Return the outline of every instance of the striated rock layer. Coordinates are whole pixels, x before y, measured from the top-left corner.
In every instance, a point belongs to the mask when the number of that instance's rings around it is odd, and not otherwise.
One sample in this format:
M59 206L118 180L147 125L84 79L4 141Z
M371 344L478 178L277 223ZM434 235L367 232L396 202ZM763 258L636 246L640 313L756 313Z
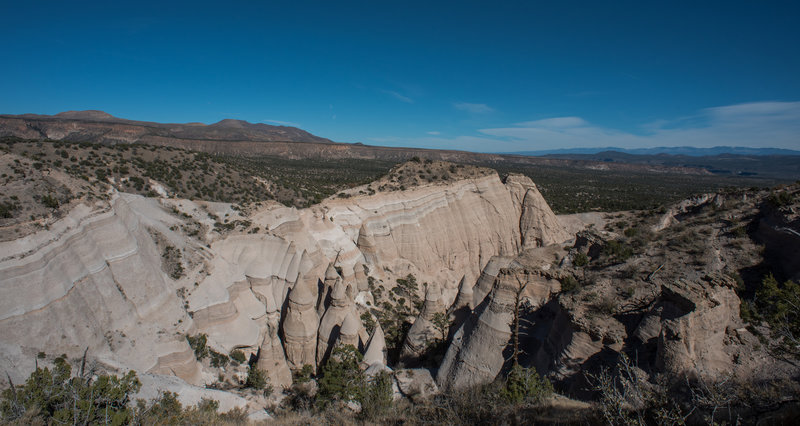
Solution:
M420 280L442 285L438 303L424 312L444 312L455 300L460 280L471 284L482 274L492 258L511 259L524 247L566 239L530 181L517 177L504 183L494 174L372 195L330 199L308 209L299 210L270 203L245 213L226 204L150 198L113 193L110 200L80 204L46 230L0 244L0 365L20 381L33 369L31 358L39 350L79 357L88 346L90 355L109 367L176 375L193 384L212 383L218 374L197 361L184 336L207 334L209 347L225 355L238 348L255 357L275 385L287 385L291 379L288 370L320 365L334 344L352 344L362 350L368 339L357 310L371 300L370 280L389 282L413 272ZM471 285L461 284L460 313L478 304L494 281L488 274L470 296ZM252 224L251 232L222 232L211 230L224 217L227 222L238 220ZM164 253L167 246L181 255L177 260L182 272L175 279L166 274ZM376 331L369 344L371 361L386 357L382 331ZM416 328L428 334L430 319L427 313ZM185 225L203 228L202 233L186 234Z
M141 198L115 195L106 207L98 210L82 205L46 231L25 237L25 241L16 240L0 243L4 258L0 264L0 334L3 345L24 348L78 356L87 348L92 355L109 364L145 371L175 374L192 383L200 382L200 369L186 340L176 333L173 324L182 323L176 330L187 330L192 321L182 309L171 280L160 270L160 255L137 211L132 206ZM19 380L27 375L26 370L33 366L11 359L4 367Z

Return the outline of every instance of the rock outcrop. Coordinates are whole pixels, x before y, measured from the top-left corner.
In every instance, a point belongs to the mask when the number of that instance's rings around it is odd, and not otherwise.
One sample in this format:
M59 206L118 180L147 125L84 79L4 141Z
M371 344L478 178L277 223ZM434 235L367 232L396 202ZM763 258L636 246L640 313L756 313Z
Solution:
M128 366L137 370L176 374L190 383L201 383L201 370L182 334L190 330L192 321L181 308L175 285L160 269L161 255L148 232L146 219L137 209L138 205L150 201L136 196L114 195L108 204L99 208L80 205L49 228L24 238L0 243L0 339L12 351L28 348L78 357L88 348L90 354L112 364ZM17 382L24 380L28 363L21 359L10 359L5 367Z
M366 367L370 367L374 365L386 365L386 345L385 336L380 324L376 324L375 329L367 344L362 363Z
M514 283L506 279L497 279L490 295L473 313L470 317L455 334L439 369L436 379L438 386L445 390L458 390L492 381L502 369L505 361L503 351L512 335L510 326L515 298Z
M415 364L424 353L430 343L438 339L442 339L441 332L434 323L435 315L444 313L445 307L441 301L442 295L439 286L435 284L428 285L423 306L418 316L408 332L401 351L400 360L406 365L410 365Z
M348 297L345 286L339 278L336 282L330 295L331 299L330 305L325 312L320 321L318 333L316 356L317 365L321 365L328 358L333 347L339 338L342 330L342 326L346 318L353 313L353 307L351 301Z
M284 348L278 335L278 323L281 316L276 312L268 316L268 324L267 331L261 344L258 351L258 357L257 368L266 371L270 384L278 388L288 388L292 382L292 375L284 352Z
M505 184L509 187L515 207L519 213L520 220L519 225L521 237L521 246L522 250L562 243L571 237L566 231L553 212L531 179L524 175L510 174L506 179Z
M467 281L466 276L461 279L459 286L459 291L455 300L447 312L449 321L451 325L451 330L455 331L460 327L472 311L474 305L473 297L474 299L473 285Z
M316 366L316 355L317 333L319 325L319 319L315 307L318 298L316 292L317 288L316 283L309 280L300 280L291 291L288 296L288 305L283 325L283 330L286 358L291 369L300 369L305 365Z
M67 216L40 233L0 243L0 328L5 356L0 362L21 374L12 379L20 382L27 369L32 339L48 343L47 351L79 356L88 345L90 354L110 365L162 374L174 374L195 385L216 381L217 373L196 359L184 336L206 334L209 347L222 354L240 348L248 355L258 354L258 366L266 371L273 385L286 386L291 382L290 370L321 365L335 344L350 344L366 350L370 364L385 363L386 341L379 326L369 341L357 311L376 304L369 283L389 283L410 273L431 284L422 312L408 336L406 355L414 358L440 331L432 324L433 314L444 313L464 317L479 304L494 285L496 275L522 248L565 238L548 219L536 220L541 196L529 180L514 177L504 184L496 174L484 172L462 178L372 195L330 199L303 211L271 204L245 212L226 204L150 198L114 193L110 202L79 203ZM251 223L263 231L257 233L219 232L212 229L221 216ZM171 279L162 271L164 245L180 253L181 275ZM189 235L181 227L189 222L205 231ZM474 287L470 277L482 276Z
M729 338L727 331L740 327L739 312L740 301L733 289L736 285L730 278L723 276L707 277L704 282L678 282L662 285L660 305L661 311L661 331L658 337L657 368L669 377L699 377L710 380L723 380L734 366L731 351L735 349L727 346L726 342Z

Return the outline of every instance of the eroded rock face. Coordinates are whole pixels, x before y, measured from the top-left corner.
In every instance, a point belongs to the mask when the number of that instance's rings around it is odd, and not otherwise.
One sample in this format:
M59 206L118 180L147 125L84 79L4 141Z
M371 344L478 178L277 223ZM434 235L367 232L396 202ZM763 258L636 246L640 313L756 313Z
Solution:
M661 332L658 339L657 367L670 377L701 377L714 380L722 379L730 372L734 365L731 355L732 348L728 347L726 331L741 325L739 318L739 299L733 289L736 285L730 278L719 275L700 282L679 282L662 285Z
M521 237L521 246L522 250L555 244L559 244L570 239L571 235L566 231L542 196L533 182L526 176L511 173L506 179L505 185L510 189L515 207L518 211L520 219L519 226Z
M474 306L473 303L473 287L472 283L468 282L465 275L461 280L459 284L459 290L456 299L447 312L451 327L453 331L457 330L469 316Z
M490 295L455 334L439 369L436 380L440 388L456 390L493 381L505 363L503 352L511 336L511 323L513 307L515 303L514 283L505 279L497 279Z
M316 292L316 283L311 280L300 280L288 295L288 305L283 326L286 358L291 369L300 369L306 364L316 367L316 354L317 332L319 325L319 318L315 308L315 304L318 298Z
M431 375L430 371L425 369L403 369L395 372L395 378L399 389L403 395L414 400L419 400L427 398L437 394L439 390Z
M91 355L111 365L162 374L174 374L194 384L211 383L217 375L197 362L183 335L207 334L209 347L223 354L240 347L248 354L260 353L259 364L277 386L289 383L289 371L310 364L316 368L336 342L363 347L368 338L353 301L357 298L364 307L371 300L368 275L388 282L412 272L422 281L441 283L438 300L432 293L409 341L416 347L432 330L431 317L455 301L456 310L466 312L480 303L493 287L498 269L505 267L523 246L523 234L529 246L562 238L546 221L533 221L540 196L530 180L518 179L504 185L496 175L481 174L471 178L347 199L331 199L308 209L299 210L271 204L248 213L235 211L225 204L148 198L116 193L108 204L80 205L46 231L20 239L0 243L0 336L4 354L0 361L20 382L32 368L27 362L40 348L78 358L88 346ZM183 253L184 276L173 280L162 271L162 253L154 234ZM264 232L252 234L234 232L221 234L211 230L217 216L225 215L232 219L250 221ZM366 347L369 360L385 362L385 341L379 327ZM200 237L182 234L181 226L189 219L207 228ZM483 275L473 290L472 279L457 285L462 278ZM32 346L31 342L46 342L46 348Z
M386 345L385 336L380 324L376 324L375 330L369 340L363 359L363 366L368 367L378 364L376 365L386 366Z
M345 286L341 280L337 280L331 293L331 302L321 319L318 334L316 356L317 365L322 364L328 357L334 345L339 338L342 331L342 326L348 316L354 314L352 301L348 297Z
M496 175L455 182L451 185L422 187L409 191L387 193L380 196L337 200L330 204L328 214L334 218L334 223L342 223L343 229L356 241L368 264L400 269L411 263L420 270L432 271L431 280L456 283L466 271L471 276L477 276L490 257L497 254L514 255L519 249L519 219L508 192Z
M280 318L279 312L275 311L267 315L268 322L267 331L259 348L257 367L267 372L269 383L278 388L288 388L292 382L292 375L284 353L284 348L278 334L278 325Z
M416 363L421 355L425 352L429 343L442 336L434 323L434 315L444 313L445 308L441 300L442 296L439 286L435 284L428 285L423 306L420 313L408 332L402 349L400 359L404 364L409 365Z
M175 334L174 324L180 320L187 325L177 329L187 330L191 320L181 308L174 286L160 268L160 255L139 214L131 204L147 201L135 196L127 197L115 195L109 204L99 208L80 206L48 230L17 240L0 243L0 251L3 258L0 262L0 336L4 344L23 349L27 347L79 357L87 347L94 356L142 371L173 372L191 383L200 383L200 370L185 339ZM27 375L24 360L8 360L22 368L7 368L14 380L23 380Z

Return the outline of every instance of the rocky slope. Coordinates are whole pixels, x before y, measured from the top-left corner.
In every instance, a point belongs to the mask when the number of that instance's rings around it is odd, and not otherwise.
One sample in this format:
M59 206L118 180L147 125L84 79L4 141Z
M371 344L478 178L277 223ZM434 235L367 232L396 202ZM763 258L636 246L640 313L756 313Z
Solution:
M14 383L24 380L41 354L43 363L62 353L75 360L87 353L93 362L114 373L132 369L146 375L150 388L185 389L187 395L207 395L196 386L211 386L234 393L246 374L244 364L217 365L212 360L238 351L266 373L276 390L292 385L292 371L323 366L336 345L352 345L364 354L363 366L371 374L388 366L412 368L396 374L397 393L413 398L488 384L504 374L513 358L553 380L559 391L576 398L592 398L592 378L625 357L636 360L637 375L650 383L662 376L672 383L772 382L798 376L797 366L770 353L771 333L765 324L749 324L740 317L743 298L765 270L778 271L782 279L796 277L796 187L772 194L742 191L698 197L659 213L654 211L556 218L532 181L522 175L499 176L491 170L443 163L413 161L397 167L377 182L348 190L309 208L297 209L270 202L237 205L165 197L149 198L118 191L113 183L88 185L64 174L26 174L27 184L47 181L48 188L63 188L77 196L69 202L49 208L47 216L5 223L0 240L0 364ZM227 404L264 407L264 396L234 396ZM193 344L200 335L209 346L210 359ZM513 327L514 311L519 311L521 333ZM23 164L5 153L3 165Z
M460 151L371 146L358 143L336 143L294 127L278 126L228 119L209 125L198 123L181 124L145 122L121 119L101 111L70 111L51 116L31 114L15 115L0 115L0 137L9 136L27 139L50 139L64 141L101 143L106 144L133 143L180 148L217 154L226 154L246 156L269 155L292 159L341 159L348 158L385 160L399 162L418 156L425 158L463 163L482 164L503 164L548 165L594 170L637 171L651 173L673 173L695 175L711 175L708 171L702 168L614 163L547 158L518 155L482 154Z
M93 360L114 371L133 369L141 372L175 375L192 385L217 383L216 369L197 359L184 336L206 334L209 348L226 355L236 348L258 358L258 366L268 372L272 384L278 388L292 384L289 369L323 362L332 345L348 343L365 350L370 346L380 346L381 336L367 333L360 317L374 297L367 282L390 291L396 278L412 274L423 280L441 284L437 295L447 307L454 301L461 280L474 281L494 255L515 256L524 244L523 235L538 235L528 245L564 240L567 235L539 195L519 200L519 193L538 194L532 181L520 176L501 181L495 173L477 173L470 177L417 185L411 188L331 199L302 211L270 202L244 211L225 204L163 198L146 198L108 188L108 193L90 202L87 198L74 200L40 221L39 229L2 242L0 266L0 343L3 347L1 362L13 381L22 381L33 368L33 360L40 351L77 358L87 350ZM211 226L217 221L247 224L232 231ZM525 207L540 213L542 220L521 219ZM15 235L15 224L2 229L5 236ZM226 380L236 380L236 368L228 368Z

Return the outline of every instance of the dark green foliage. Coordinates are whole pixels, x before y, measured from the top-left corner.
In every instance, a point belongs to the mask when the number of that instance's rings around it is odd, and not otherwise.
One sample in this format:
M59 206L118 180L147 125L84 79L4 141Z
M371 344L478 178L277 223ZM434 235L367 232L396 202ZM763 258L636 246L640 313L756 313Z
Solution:
M319 387L316 402L318 408L323 408L335 402L358 402L361 406L360 417L364 419L373 419L387 411L392 406L392 379L390 373L382 372L370 378L366 377L359 367L362 357L356 348L351 345L345 345L334 348L330 358L321 371L321 376L318 380Z
M309 382L312 379L314 371L312 366L308 364L304 364L301 370L297 370L292 372L293 378L293 383L301 384Z
M374 419L386 413L392 406L393 399L392 380L391 374L385 371L382 371L374 376L365 380L365 384L363 389L359 396L359 402L361 406L361 411L358 416L365 419Z
M388 301L384 300L380 305L381 309L374 309L373 311L384 332L387 346L387 356L390 363L396 362L404 339L411 325L406 319L417 315L424 301L419 297L419 285L414 275L410 274L403 278L396 279L397 284L391 291L387 293ZM381 298L380 288L376 288L376 297Z
M623 241L617 240L609 240L603 248L603 254L607 257L610 262L617 263L623 263L633 255L633 249Z
M233 350L230 354L230 359L231 359L235 362L241 364L245 363L246 359L244 352L242 350L236 349L237 350Z
M162 255L163 264L168 275L172 278L176 280L182 277L184 273L184 269L181 261L182 257L181 251L173 246L169 245L164 248Z
M3 391L0 409L4 420L9 421L22 418L28 412L45 421L57 424L111 424L118 425L127 424L132 421L133 412L128 406L130 396L140 389L141 385L133 370L120 378L114 376L100 375L95 379L91 377L71 377L71 368L64 358L56 358L52 372L47 368L37 368L30 376L24 385L10 388Z
M436 312L433 316L431 321L438 332L439 330L442 342L446 339L450 326L450 322L449 317L446 312Z
M198 334L200 335L191 336L187 335L186 338L190 346L194 350L195 356L198 360L200 360L208 356L209 356L209 349L207 346L207 334Z
M571 292L579 288L580 286L579 282L571 275L568 275L560 279L561 287L561 292Z
M366 311L360 315L360 318L362 322L368 333L368 334L372 334L376 326L376 323L371 314L367 311Z
M761 317L768 322L773 334L779 341L779 349L800 357L800 351L798 347L800 332L800 286L792 281L787 281L780 285L773 275L769 274L762 281L760 289L756 292L756 299L757 315Z
M575 255L573 262L574 266L581 267L586 266L589 262L589 258L585 253L579 252Z
M50 194L49 194L42 196L42 197L41 201L44 206L52 209L56 209L58 208L60 204L57 198L56 198Z
M525 368L518 364L515 364L510 371L500 392L501 398L508 402L513 404L528 403L536 403L551 395L553 391L552 385L547 379L540 377L534 368Z
M20 207L14 203L0 202L0 218L13 218L13 212Z
M211 366L215 368L224 367L228 364L230 359L227 355L217 352L212 349L209 350L211 361Z
M768 200L773 206L778 207L783 207L792 204L794 200L794 196L787 190L772 192L769 197Z
M245 383L245 387L254 389L259 390L267 389L268 381L269 381L265 371L259 369L254 366L248 366L248 374Z
M357 401L364 387L365 379L359 365L363 357L359 351L351 345L342 345L334 348L329 359L321 371L321 377L318 381L319 387L317 398L317 405L323 407L335 401Z
M226 413L218 413L219 401L204 398L194 407L183 407L176 393L165 391L148 405L144 400L138 400L134 410L132 424L141 425L186 425L209 424L246 424L247 411L240 409L234 409Z
M502 175L511 172L521 173L531 178L556 214L563 214L592 211L652 210L656 211L666 204L679 201L697 193L716 192L726 187L733 186L743 187L754 186L762 187L777 184L776 180L758 178L691 175L666 173L653 174L641 171L623 170L610 170L599 173L590 169L576 167L540 164L535 165L515 164L484 164L494 168Z

